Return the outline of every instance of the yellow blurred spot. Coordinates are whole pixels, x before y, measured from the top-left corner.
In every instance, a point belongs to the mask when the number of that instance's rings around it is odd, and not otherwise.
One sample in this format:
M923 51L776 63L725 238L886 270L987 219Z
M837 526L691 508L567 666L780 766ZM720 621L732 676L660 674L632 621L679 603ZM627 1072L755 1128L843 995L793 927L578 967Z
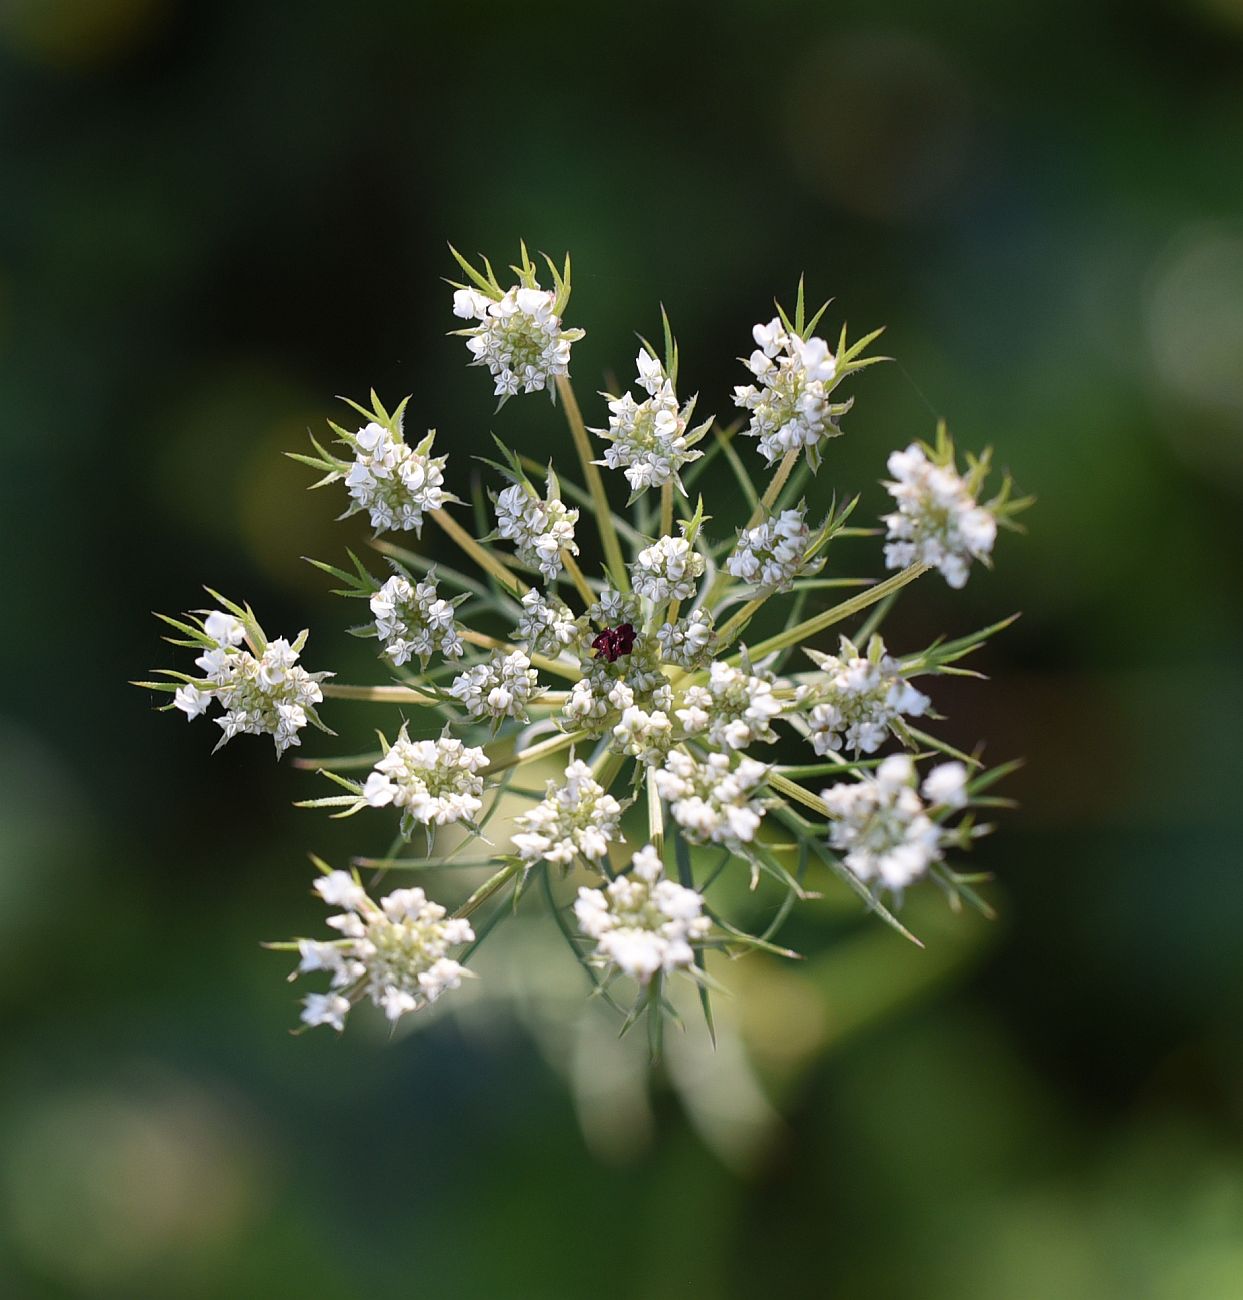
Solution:
M13 52L32 61L66 69L105 64L141 44L159 27L168 9L167 0L10 0L0 8L0 41Z

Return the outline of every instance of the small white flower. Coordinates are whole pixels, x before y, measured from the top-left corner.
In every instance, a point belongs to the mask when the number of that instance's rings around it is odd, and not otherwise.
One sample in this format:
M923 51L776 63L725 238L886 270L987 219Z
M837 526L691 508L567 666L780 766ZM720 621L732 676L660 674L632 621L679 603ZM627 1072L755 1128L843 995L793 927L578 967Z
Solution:
M829 826L829 842L833 848L844 851L844 864L864 882L876 880L889 889L900 890L925 874L931 865L942 858L942 829L930 818L916 788L917 777L913 761L906 755L895 755L885 759L873 776L860 773L854 781L843 782L823 791L821 796L834 819Z
M706 739L711 745L728 750L741 750L756 742L771 743L778 739L770 723L783 712L783 705L773 694L774 684L771 680L748 674L718 660L711 665L707 687L693 686L685 691L676 715L687 735Z
M575 759L566 767L563 784L548 782L546 799L515 819L520 831L513 836L513 843L523 861L532 863L540 859L568 866L578 854L595 863L606 856L609 844L620 838L619 825L622 805L595 780L588 764Z
M436 1000L444 991L456 988L472 973L447 955L450 948L474 941L474 931L464 918L448 918L443 907L427 899L422 889L398 889L376 903L344 873L336 870L315 885L330 905L346 905L350 910L346 915L329 918L329 922L344 938L330 944L300 939L298 974L324 970L332 972L332 989L345 991L307 995L301 1020L311 1026L326 1024L340 1031L354 1001L366 996L391 1022ZM332 883L336 877L344 877L350 887Z
M557 656L563 648L573 645L579 637L578 623L566 605L557 598L546 596L535 588L530 588L522 598L522 615L513 635L514 641L531 654Z
M472 666L456 677L449 689L449 694L461 702L471 716L478 718L488 717L498 721L506 716L525 720L529 703L540 694L537 675L525 653L516 651L511 653L497 652L490 661Z
M767 777L768 766L744 756L733 766L727 753L713 752L701 760L680 747L669 751L664 767L653 772L658 794L670 803L670 812L692 841L731 844L747 842L753 839L763 816L763 806L751 796Z
M174 704L176 708L186 713L188 720L192 720L206 711L214 697L210 691L203 691L191 683L177 688L174 694Z
M374 617L377 634L389 659L400 666L417 656L425 665L432 654L438 651L448 659L461 658L464 646L454 618L454 603L440 598L433 571L415 585L402 575L391 576L370 598L369 604Z
M853 643L842 637L838 656L815 656L822 674L801 690L800 704L812 706L806 714L808 733L817 754L838 753L843 746L857 753L874 753L890 735L890 727L901 717L921 717L930 706L930 700L907 681L896 661L886 653L884 643L876 636L869 645L867 658L861 657Z
M520 391L528 393L553 388L554 378L568 374L571 345L585 336L582 329L564 329L555 309L556 295L552 291L515 285L497 302L466 288L454 293L454 315L479 321L477 325L461 331L472 357L471 365L487 366L493 376L496 394L504 400Z
M700 668L706 663L717 643L712 614L698 609L675 623L664 622L655 632L663 662L684 668Z
M897 511L883 517L888 529L885 559L888 568L904 568L916 562L937 567L952 588L964 587L972 558L986 561L994 548L997 526L994 516L977 503L964 479L957 473L952 463L935 465L918 443L912 443L905 451L892 452L887 465L893 479L884 484L899 506Z
M695 398L681 406L659 360L644 348L640 350L636 360L640 386L649 396L637 403L628 392L617 398L604 393L610 413L608 428L591 430L609 443L599 464L615 469L622 468L635 494L671 481L682 491L679 470L703 455L693 448L711 422L711 418L694 430L687 429L695 407Z
M441 826L475 819L482 808L483 778L478 774L490 764L482 748L465 746L461 741L446 734L435 740L409 740L404 724L397 738L369 775L361 794L361 800L372 807L395 806L402 810L402 827L407 834L414 824Z
M704 900L697 892L665 878L661 859L650 843L634 855L631 872L617 877L601 890L580 888L574 911L581 931L596 943L594 959L602 965L613 966L645 985L659 972L668 973L694 964L693 944L706 939L712 922L703 914Z
M344 908L349 911L355 911L365 899L366 895L364 890L350 874L341 870L335 870L318 878L314 883L314 889L329 906Z
M375 531L400 530L420 532L425 512L439 510L451 499L443 488L446 457L433 457L431 451L435 435L433 430L413 449L405 443L402 428L402 416L399 411L392 429L374 421L342 439L353 447L356 459L344 474L344 481L352 501L351 511L367 510Z
M922 785L922 793L929 803L956 810L965 807L968 801L966 785L967 779L967 771L963 762L951 761L936 766L929 772Z
M834 421L846 406L834 406L829 399L836 374L836 362L825 341L819 338L803 339L786 331L779 317L764 325L757 325L752 332L759 348L744 363L758 383L735 388L734 404L748 411L751 419L746 434L757 438L759 449L771 465L788 451L804 447L814 468L819 463L821 442L840 433Z
M519 559L539 571L547 583L555 581L562 568L562 550L577 556L578 547L575 541L574 528L579 516L578 510L566 506L555 494L551 484L543 501L524 485L515 483L495 495L495 505L499 536L514 543Z
M694 596L697 582L704 572L705 560L685 537L664 536L640 552L635 563L630 566L633 587L636 594L647 597L657 603L669 600L685 600Z
M221 649L239 646L244 638L244 629L242 623L233 615L220 611L210 611L203 620L203 629L205 634L213 639Z
M795 578L819 570L823 562L808 562L806 556L812 540L812 533L806 522L804 509L800 507L766 519L754 528L739 531L736 548L726 562L726 569L733 576L768 591L787 590Z

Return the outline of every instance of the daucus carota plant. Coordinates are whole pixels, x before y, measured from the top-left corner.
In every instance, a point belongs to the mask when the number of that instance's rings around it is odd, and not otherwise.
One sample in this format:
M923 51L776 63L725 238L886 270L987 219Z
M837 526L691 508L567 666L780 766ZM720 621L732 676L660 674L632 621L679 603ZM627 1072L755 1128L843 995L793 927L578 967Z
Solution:
M347 871L316 861L331 935L272 944L297 955L297 973L328 979L303 1004L302 1021L342 1029L350 1009L368 1000L393 1022L457 988L473 973L467 963L493 927L522 908L546 905L592 988L627 1017L647 1016L654 1046L671 1011L666 981L689 979L712 1025L708 953L788 952L774 942L776 923L751 934L729 905L731 877L780 891L779 920L820 884L843 884L905 935L896 915L906 889L930 881L955 905L985 907L956 857L988 829L979 812L1003 802L989 791L1006 768L989 769L921 727L935 716L935 676L972 673L957 665L1004 624L903 652L885 644L879 626L903 589L929 573L942 591L967 582L972 563L990 564L998 530L1029 502L1011 498L1009 478L986 497L989 457L969 458L963 470L943 424L930 443L915 441L877 460L896 508L883 517L885 539L869 543L890 574L877 579L837 576L833 543L845 537L877 538L881 530L850 525L859 498L842 502L832 487L830 441L853 404L849 390L880 330L854 340L817 334L825 309L806 316L802 283L793 308L752 329L748 382L734 390L741 419L695 421L696 398L678 396L679 353L666 317L661 347L640 341L635 391L603 396L600 425L589 430L569 382L572 347L584 332L562 323L570 298L570 264L547 262L551 288L524 248L511 281L454 253L462 277L451 298L473 365L488 368L499 404L535 391L559 401L577 454L579 482L498 439L499 459L488 460L493 531L479 530L454 487L469 489L470 471L435 453L435 433L411 431L408 398L389 411L373 392L329 444L291 454L339 496L344 516L365 511L380 560L316 563L367 618L359 633L376 640L379 685L344 685L299 663L307 641L268 638L250 608L213 594L209 607L167 620L198 672L160 670L164 707L218 723L221 745L236 735L268 733L280 756L310 725L326 731L317 709L367 701L393 710L370 755L300 762L327 777L339 792L304 802L388 825L393 845L382 859L358 857ZM378 889L386 873L476 868L483 875L474 891L432 902L421 887ZM416 548L428 524L458 553L452 566ZM698 489L713 463L735 476L718 503Z

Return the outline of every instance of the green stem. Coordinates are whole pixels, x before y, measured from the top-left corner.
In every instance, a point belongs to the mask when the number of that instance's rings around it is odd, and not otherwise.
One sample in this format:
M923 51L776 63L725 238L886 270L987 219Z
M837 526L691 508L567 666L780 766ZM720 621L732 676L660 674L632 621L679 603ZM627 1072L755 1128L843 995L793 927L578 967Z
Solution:
M509 863L492 876L470 895L468 899L453 913L454 917L463 918L468 916L497 892L522 869L521 863Z
M599 468L593 461L591 446L578 404L568 377L558 376L556 382L558 391L583 472L584 478L592 499L606 563L613 581L617 583L623 594L628 594L630 590L629 580L619 543L613 516Z
M325 698L382 702L413 703L431 706L437 705L438 701L408 687L398 685L364 686L345 685L325 682L320 685Z
M926 572L931 567L924 564L915 564L860 594L792 627L785 630L750 648L751 659L757 661L772 652L804 641L836 623L852 617L905 586ZM736 663L740 658L734 655L729 662Z

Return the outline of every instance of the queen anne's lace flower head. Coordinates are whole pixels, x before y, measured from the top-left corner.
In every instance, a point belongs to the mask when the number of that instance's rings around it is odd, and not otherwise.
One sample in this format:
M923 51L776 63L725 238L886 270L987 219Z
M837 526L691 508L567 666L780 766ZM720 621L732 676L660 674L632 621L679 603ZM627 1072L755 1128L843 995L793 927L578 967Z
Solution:
M849 405L833 405L829 399L837 374L836 360L823 339L815 337L805 339L787 329L779 317L766 324L757 324L752 331L758 348L744 361L757 383L736 387L733 401L751 415L746 434L758 439L759 449L771 465L791 449L806 448L813 468L819 464L820 442L841 433L834 421Z
M645 985L657 974L690 967L695 961L693 944L705 940L712 924L704 912L704 899L699 893L665 878L662 861L650 843L634 855L630 873L617 876L603 889L580 888L574 909L581 932L596 943L594 957L599 964L615 967Z
M355 448L355 460L343 477L353 504L350 512L367 509L374 530L421 530L425 512L441 509L448 499L443 489L445 458L430 454L436 433L432 431L413 449L404 442L399 423L396 432L373 420L346 438Z
M711 752L701 759L694 756L685 748L679 747L669 751L663 768L653 770L657 791L669 803L672 815L690 840L701 843L708 842L735 845L753 840L763 815L763 806L752 796L768 775L768 766L746 756L733 762L727 753Z
M920 797L916 767L909 755L901 754L886 758L873 775L859 774L854 781L842 782L821 792L832 818L829 830L830 846L844 852L844 864L864 882L875 881L888 888L899 891L925 874L932 864L942 859L947 833L929 813L930 808L959 809L967 803L965 766L957 762L943 764L931 770L922 787L927 803Z
M844 747L858 753L872 753L879 749L900 717L921 717L930 708L930 699L908 682L896 660L888 654L880 637L872 638L865 658L847 638L842 637L838 656L813 655L821 673L801 690L801 703L813 705L806 716L809 737L817 754L837 753Z
M579 516L578 509L567 507L555 494L551 478L546 498L540 499L526 483L514 483L497 494L495 500L498 536L514 543L519 560L539 571L547 582L555 581L562 568L562 550L577 556L578 550L574 537L574 528Z
M637 355L638 385L648 395L639 402L628 392L617 398L604 393L610 413L608 428L591 430L609 443L598 463L612 469L622 468L634 494L672 482L682 491L679 469L704 455L694 447L711 425L711 418L694 429L689 428L696 398L679 407L672 380L659 360L644 346Z
M957 473L952 462L938 464L930 460L921 444L913 443L905 450L891 453L887 466L893 478L885 485L898 504L898 510L884 517L888 530L885 558L888 568L903 568L916 562L937 567L952 588L964 587L972 558L987 562L996 538L997 520L989 509L979 505L966 481Z
M657 603L669 600L685 600L694 597L697 581L704 574L705 560L686 537L663 536L640 552L630 571L635 594L649 598Z
M447 917L443 907L427 899L422 888L398 889L375 903L351 875L335 870L316 881L316 889L327 904L345 909L327 921L342 937L333 941L299 940L299 974L323 971L330 973L330 993L307 995L301 1020L308 1026L325 1024L340 1031L354 1002L367 997L391 1022L437 1000L443 992L456 988L473 973L447 955L452 948L474 941L474 933L467 919Z
M543 860L567 866L578 855L596 863L607 855L609 844L620 838L619 821L622 810L620 803L599 784L588 765L580 760L572 760L565 770L563 785L550 780L545 799L517 819L518 831L512 841L521 859L528 864Z
M242 645L247 631L239 617L216 610L202 617L199 641L201 652L195 663L205 676L185 682L175 690L173 704L191 720L206 712L214 700L224 711L215 718L223 733L218 748L239 734L268 734L273 738L278 758L287 748L300 745L299 732L310 723L322 727L314 707L324 699L320 683L332 673L307 671L297 662L308 635L304 631L292 645L285 637L257 642L258 655Z
M489 661L472 666L456 677L449 689L449 694L461 702L471 716L477 718L490 718L496 721L509 717L526 720L528 704L539 694L538 676L526 654L516 651L509 653L497 652Z
M409 740L404 723L398 737L376 764L361 790L361 802L374 807L395 806L401 810L403 832L409 834L414 825L441 826L462 821L473 822L482 808L483 779L480 773L490 765L483 748L469 746L446 733L437 739Z
M395 665L402 665L417 656L425 666L432 653L439 652L449 659L459 658L463 652L463 643L454 618L454 602L439 597L433 570L422 581L414 583L400 573L391 577L370 597L370 607L375 620L376 631L386 654Z

